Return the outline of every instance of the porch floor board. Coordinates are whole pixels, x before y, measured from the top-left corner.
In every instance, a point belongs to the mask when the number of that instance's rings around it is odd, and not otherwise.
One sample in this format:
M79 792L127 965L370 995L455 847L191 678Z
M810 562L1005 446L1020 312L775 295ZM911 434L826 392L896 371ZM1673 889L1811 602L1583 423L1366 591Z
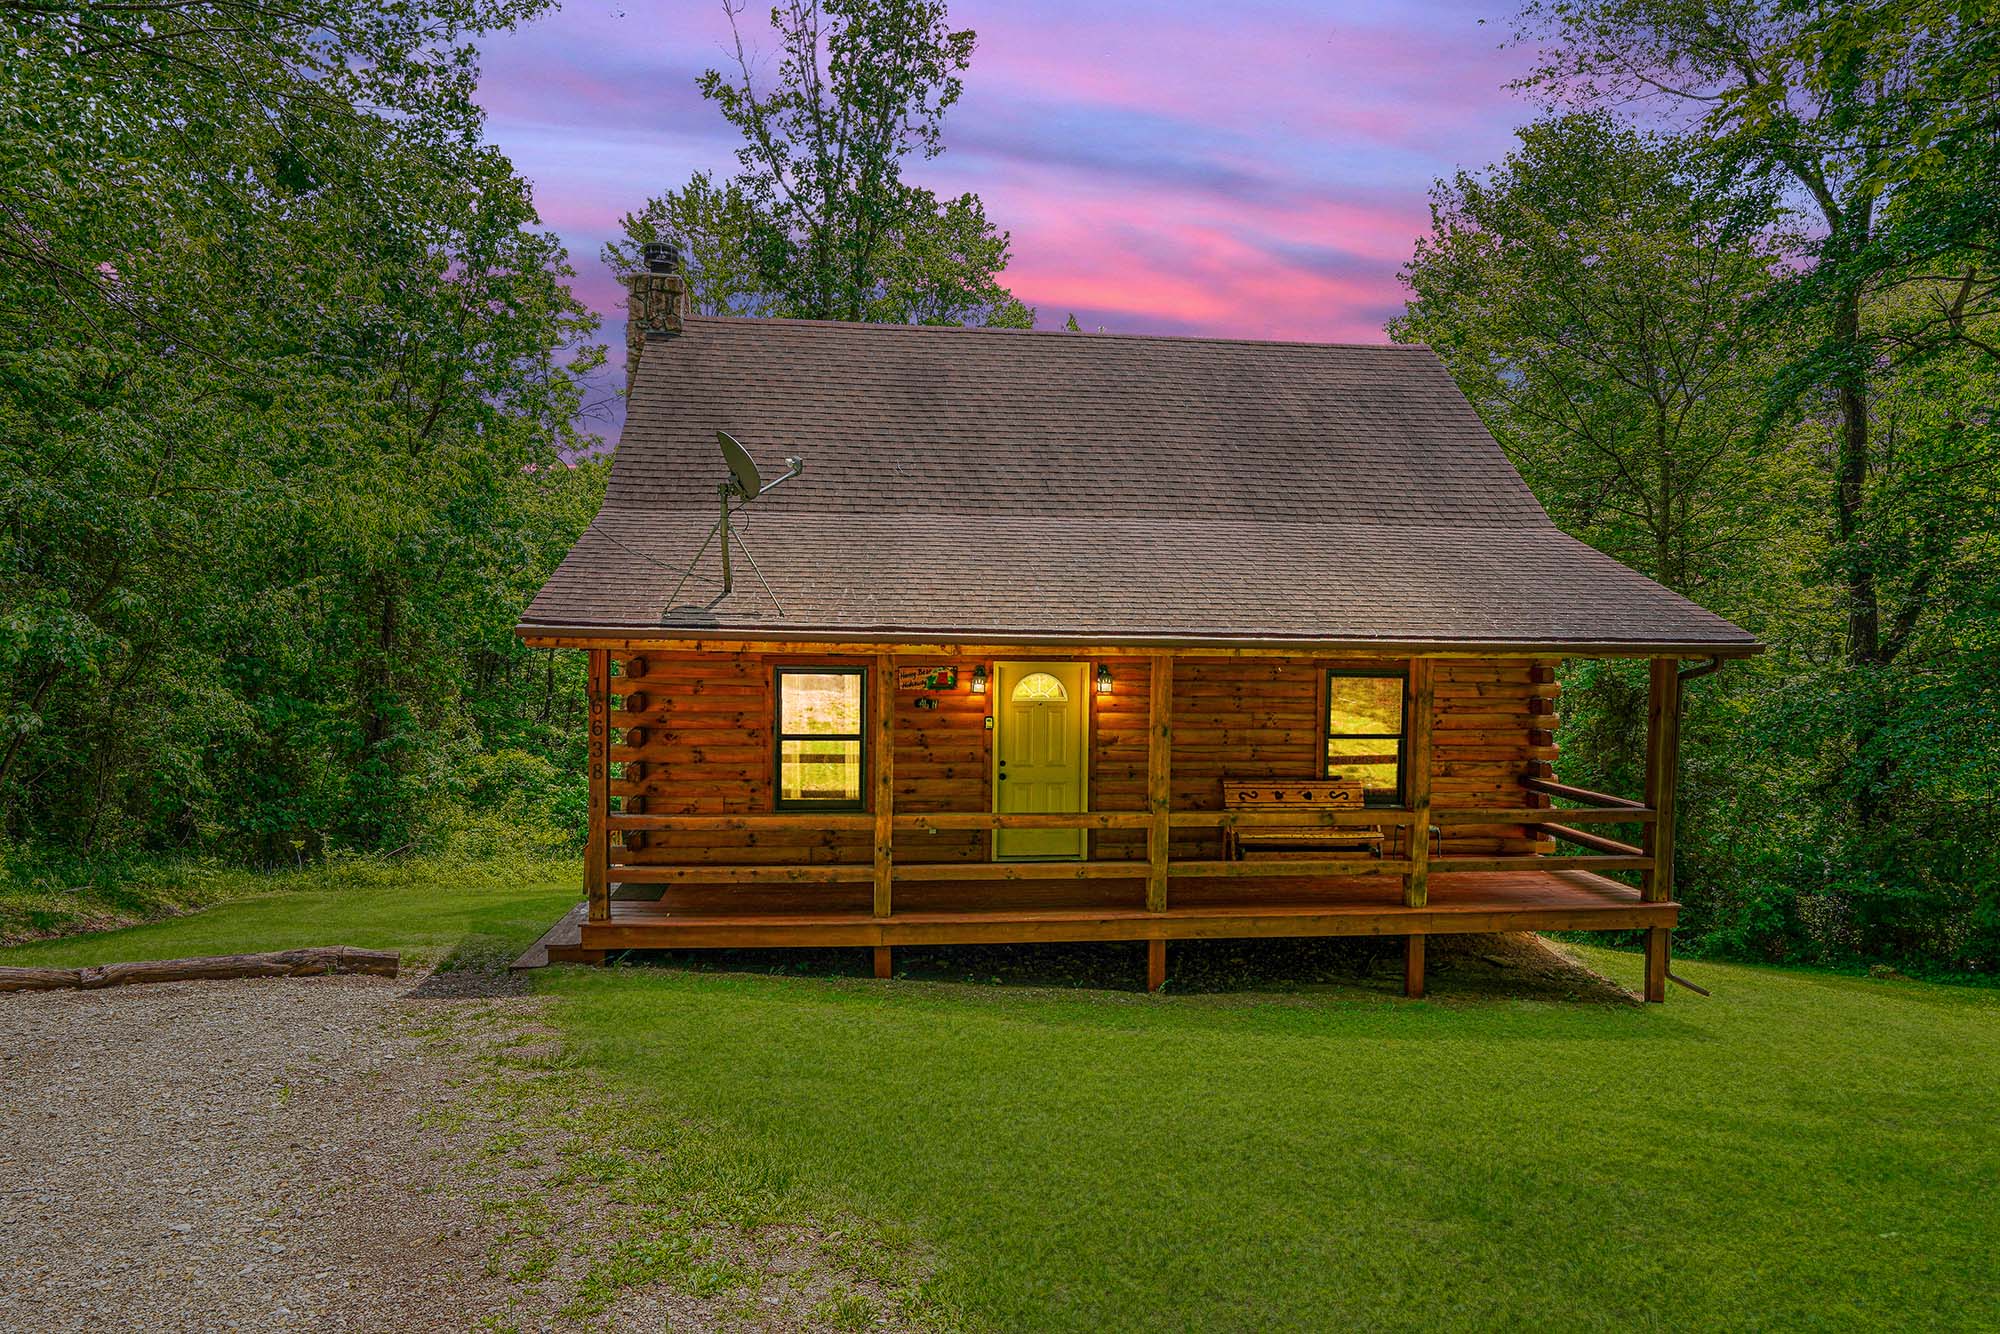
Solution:
M981 943L1369 935L1456 934L1527 930L1609 930L1675 926L1678 903L1645 903L1637 890L1590 871L1505 871L1432 874L1427 905L1407 908L1396 877L1357 878L1321 883L1276 880L1203 887L1156 913L1135 902L1052 902L1044 896L1014 898L1011 885L980 886L976 895L951 885L960 902L879 916L855 907L828 908L796 893L770 900L753 891L683 902L672 894L655 901L612 898L609 922L582 922L580 946L588 950Z

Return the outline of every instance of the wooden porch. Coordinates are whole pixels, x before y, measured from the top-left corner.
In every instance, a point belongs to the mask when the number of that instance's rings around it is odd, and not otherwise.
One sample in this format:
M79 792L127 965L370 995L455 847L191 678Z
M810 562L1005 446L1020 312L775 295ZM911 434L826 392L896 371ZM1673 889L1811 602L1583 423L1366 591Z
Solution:
M641 762L646 753L611 735L651 721L632 711L629 692L605 648L591 650L591 790L586 909L573 940L551 941L551 957L591 961L625 949L856 946L875 950L877 974L887 976L896 945L1054 941L1149 941L1149 985L1163 984L1168 940L1272 936L1396 935L1406 937L1409 994L1422 993L1423 939L1432 934L1533 930L1647 930L1647 1000L1664 997L1669 934L1677 918L1670 873L1680 667L1671 656L1652 659L1646 794L1629 800L1555 782L1548 762L1533 760L1497 803L1445 804L1433 800L1436 657L1407 658L1407 789L1399 806L1279 812L1175 808L1175 664L1184 654L1096 649L1093 656L1144 662L1143 808L1028 814L958 809L899 810L898 728L912 725L896 697L897 646L880 645L869 656L871 753L866 811L844 813L635 811L612 764ZM1190 851L1220 846L1224 833L1302 824L1381 830L1382 856L1292 854L1275 859L1231 860ZM1094 852L1080 861L939 860L940 836L989 838L1000 830L1085 830ZM674 863L646 845L654 835L712 841L716 848L777 846L808 831L864 853L865 859ZM1466 854L1453 831L1524 830L1534 851ZM1638 829L1638 843L1605 836L1606 825ZM1636 889L1603 873L1636 873ZM992 651L951 645L953 657Z
M642 948L737 948L1155 940L1300 936L1456 934L1522 930L1604 930L1672 927L1679 904L1646 901L1638 890L1585 870L1436 873L1426 905L1410 908L1397 885L1359 879L1309 882L1237 882L1176 893L1172 905L1156 912L1140 904L1064 902L1064 896L981 895L968 899L951 880L910 885L918 905L879 918L865 907L834 907L805 894L759 895L753 910L727 888L713 897L692 893L612 899L608 920L584 922L580 944L606 950Z
M1155 913L1141 903L1143 882L1132 882L1121 895L1117 880L1092 881L1105 892L1080 897L1055 881L1029 882L996 894L983 888L968 896L965 881L910 879L904 885L907 908L876 918L865 901L828 901L828 895L788 884L737 885L621 886L613 893L607 920L590 921L582 905L541 943L536 961L598 962L610 952L634 949L861 947L875 949L878 973L887 973L893 947L1034 942L1150 942L1149 987L1164 981L1166 941L1279 937L1404 936L1407 991L1423 994L1423 939L1429 935L1552 930L1648 930L1648 988L1665 981L1665 934L1676 925L1679 903L1647 900L1639 890L1586 869L1434 872L1426 905L1410 908L1397 881L1380 877L1200 879L1170 886L1171 906Z

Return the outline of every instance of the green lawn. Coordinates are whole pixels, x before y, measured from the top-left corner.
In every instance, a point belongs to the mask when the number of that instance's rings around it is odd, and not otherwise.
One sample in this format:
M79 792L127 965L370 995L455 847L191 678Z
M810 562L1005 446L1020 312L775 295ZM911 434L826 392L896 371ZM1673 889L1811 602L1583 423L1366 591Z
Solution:
M266 892L242 893L255 879L243 874L230 891L241 895L208 910L125 928L0 948L0 962L73 966L99 962L236 953L336 944L406 951L409 964L426 966L447 959L454 965L514 957L579 899L580 863L523 860L442 871L430 866L362 866L343 878L326 871L265 876Z
M1715 989L1708 1001L1677 990L1666 1007L1466 999L1405 1003L1368 993L1197 997L622 968L542 974L574 1043L657 1124L698 1123L726 1137L735 1174L761 1175L831 1215L848 1210L924 1240L939 1267L931 1296L976 1323L1006 1329L2000 1327L2000 993L1801 972L1685 963L1676 969ZM5 962L91 959L336 941L449 950L457 932L520 945L575 896L563 887L469 884L245 901L181 922L4 952ZM1588 962L1629 985L1639 980L1636 956L1588 950Z

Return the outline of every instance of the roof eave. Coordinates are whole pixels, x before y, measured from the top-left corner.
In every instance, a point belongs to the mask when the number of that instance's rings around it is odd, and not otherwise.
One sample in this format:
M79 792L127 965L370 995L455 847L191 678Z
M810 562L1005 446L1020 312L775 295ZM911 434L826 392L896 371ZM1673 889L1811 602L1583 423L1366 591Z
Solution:
M1103 649L1136 652L1172 650L1290 652L1305 654L1488 655L1619 657L1747 658L1763 652L1766 646L1754 639L1657 641L1559 639L1428 639L1239 635L1022 633L963 628L702 627L522 621L514 631L530 647L638 647L723 650L740 645L889 646L967 651L983 647L1018 648Z

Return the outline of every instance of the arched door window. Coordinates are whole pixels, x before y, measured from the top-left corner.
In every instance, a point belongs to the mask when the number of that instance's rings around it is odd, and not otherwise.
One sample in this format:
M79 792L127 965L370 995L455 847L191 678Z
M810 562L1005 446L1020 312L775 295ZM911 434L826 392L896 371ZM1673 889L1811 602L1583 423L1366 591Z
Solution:
M1022 703L1063 702L1067 700L1067 692L1061 681L1053 675L1045 672L1033 672L1023 677L1016 685L1011 693L1011 702Z

